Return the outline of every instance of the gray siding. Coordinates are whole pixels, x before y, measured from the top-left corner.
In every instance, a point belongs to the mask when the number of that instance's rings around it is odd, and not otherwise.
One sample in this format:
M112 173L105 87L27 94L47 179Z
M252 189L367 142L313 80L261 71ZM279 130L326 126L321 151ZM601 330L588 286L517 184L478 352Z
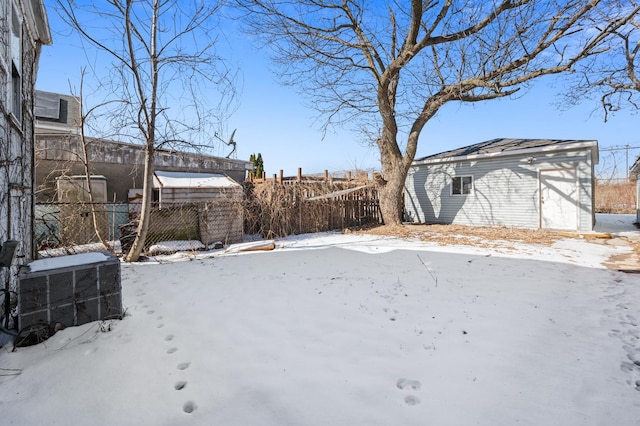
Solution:
M480 226L509 226L527 228L540 228L539 185L539 170L577 167L579 199L579 230L590 231L593 226L593 198L591 154L589 148L577 151L545 153L522 156L499 156L491 158L415 166L410 169L405 188L405 209L408 221L419 223L451 223ZM453 176L472 175L474 180L473 192L468 195L451 195L451 183ZM536 160L531 164L526 160L531 156Z
M636 181L636 219L637 223L640 223L640 172L637 176Z
M161 188L160 201L167 203L195 202L208 201L219 199L223 199L241 201L243 198L243 190L240 185L228 188L227 187L213 188Z

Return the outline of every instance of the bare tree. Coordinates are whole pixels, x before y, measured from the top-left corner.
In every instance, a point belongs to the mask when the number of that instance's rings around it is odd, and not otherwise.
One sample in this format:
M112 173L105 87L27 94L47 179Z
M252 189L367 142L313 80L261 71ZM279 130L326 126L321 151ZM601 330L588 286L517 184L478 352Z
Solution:
M86 68L82 66L80 80L79 99L80 103L79 107L80 117L80 142L82 149L81 158L81 162L83 166L86 181L88 201L89 201L92 220L94 230L97 237L104 248L112 252L114 251L113 248L106 239L102 232L96 206L96 201L94 195L92 180L91 163L90 153L89 155L91 141L86 135L86 122L94 111L105 106L111 102L107 101L106 103L101 103L94 106L85 111L83 104L84 92L84 80L86 73Z
M59 15L92 47L111 58L111 65L102 76L111 91L111 97L120 100L121 106L113 110L110 125L120 130L120 137L142 142L145 149L145 161L142 206L136 238L125 260L136 261L142 252L148 229L151 208L155 151L168 145L188 144L192 149L208 144L205 134L213 134L210 128L225 112L225 104L233 95L232 76L223 61L215 55L216 16L222 4L216 1L198 0L186 2L178 0L109 0L84 3L72 0L56 0ZM220 103L212 106L211 99L219 99ZM220 91L218 95L211 93L212 88Z
M603 13L608 9L616 10L615 0L459 0L414 0L401 2L394 0L371 2L364 0L236 0L250 31L273 48L275 62L281 64L280 75L285 83L296 85L309 95L328 125L339 124L355 125L372 135L379 150L383 177L379 182L382 215L386 224L399 224L402 219L402 194L407 173L415 156L421 131L442 106L450 102L477 102L510 96L538 77L568 71L580 60L602 52L610 36L638 12L638 7L626 10L626 16L614 15L599 27L591 25L596 13Z
M566 94L570 104L575 104L583 102L585 98L596 97L604 113L604 122L608 120L609 114L625 108L640 110L640 49L640 18L637 14L616 30L608 41L608 53L590 59L579 64ZM637 0L628 0L620 4L618 11L612 11L615 17L622 18L631 11L637 11L640 4ZM594 27L599 28L607 21L608 16L600 16L593 23Z

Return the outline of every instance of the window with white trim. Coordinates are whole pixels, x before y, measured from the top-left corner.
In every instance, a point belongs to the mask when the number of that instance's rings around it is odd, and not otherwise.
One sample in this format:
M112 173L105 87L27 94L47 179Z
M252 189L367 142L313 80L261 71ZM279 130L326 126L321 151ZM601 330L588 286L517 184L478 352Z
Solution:
M11 19L9 23L10 28L9 35L10 40L9 47L10 53L9 58L10 62L9 67L11 81L9 90L10 102L10 111L20 122L22 118L22 70L21 66L22 60L22 22L18 13L17 6L12 1L11 6Z
M473 190L473 176L457 176L452 178L451 195L464 195L471 194Z
M10 45L9 38L10 27L11 3L6 0L0 0L0 71L7 76L9 72ZM2 95L4 95L4 88L2 88L3 91Z

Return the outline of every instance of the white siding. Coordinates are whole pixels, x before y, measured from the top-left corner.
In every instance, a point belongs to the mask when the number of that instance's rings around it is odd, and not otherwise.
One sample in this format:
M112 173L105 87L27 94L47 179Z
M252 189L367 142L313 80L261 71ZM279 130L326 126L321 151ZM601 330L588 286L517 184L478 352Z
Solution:
M526 228L539 228L540 224L538 170L545 169L577 167L579 200L579 230L590 231L593 225L592 178L591 154L589 148L577 151L550 153L542 153L524 156L505 156L483 159L415 166L410 169L405 190L405 208L408 221L420 223L451 223L481 226L510 226ZM451 195L451 186L452 176L472 175L474 179L472 193L467 195ZM532 156L535 160L530 162Z
M637 214L636 212L637 218L637 223L640 223L640 172L637 176L636 181L636 208Z

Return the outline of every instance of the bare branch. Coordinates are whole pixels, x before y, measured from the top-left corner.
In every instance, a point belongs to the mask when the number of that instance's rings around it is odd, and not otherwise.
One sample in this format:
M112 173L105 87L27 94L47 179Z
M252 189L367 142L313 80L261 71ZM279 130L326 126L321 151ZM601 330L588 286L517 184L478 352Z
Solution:
M371 129L365 133L375 135L380 155L385 184L381 186L383 217L388 224L400 222L402 190L406 174L417 151L418 139L424 127L442 106L450 102L479 102L510 96L542 76L570 72L578 65L604 54L616 45L616 34L634 23L638 12L636 5L620 8L621 0L415 0L408 1L384 0L373 2L361 0L234 0L243 12L248 31L272 49L275 62L283 65L280 75L284 83L295 85L311 99L327 125L338 124ZM629 48L626 62L634 61L638 50Z
M147 231L152 195L152 174L154 170L154 151L164 146L185 145L194 150L204 146L194 141L206 139L203 135L212 133L211 128L219 125L226 108L235 96L233 85L234 74L214 52L216 41L216 16L223 2L203 0L184 2L177 0L107 0L103 2L85 2L73 0L56 0L59 14L81 37L111 60L111 67L106 70L107 75L98 76L111 91L109 100L91 108L90 112L109 106L109 122L119 136L143 143L145 150L145 164L142 209L137 237L126 259L134 262L141 253ZM215 96L203 97L204 87L209 85L220 88L219 104L214 107ZM91 26L98 20L99 26Z

